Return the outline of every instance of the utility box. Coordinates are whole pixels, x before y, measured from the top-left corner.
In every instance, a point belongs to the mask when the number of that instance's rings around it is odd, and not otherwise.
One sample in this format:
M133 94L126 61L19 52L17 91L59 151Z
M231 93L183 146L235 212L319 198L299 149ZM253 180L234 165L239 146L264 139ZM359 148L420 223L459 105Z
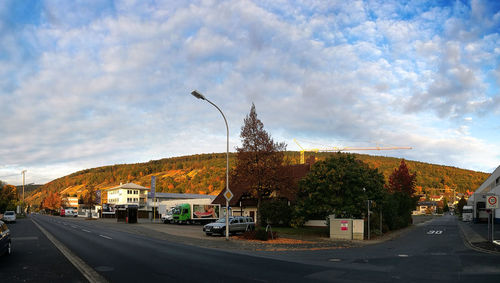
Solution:
M364 219L337 219L330 216L330 239L351 240L364 240Z
M353 220L351 219L344 219L330 218L330 237L331 239L352 240L353 238Z
M364 240L364 220L362 219L354 219L353 222L353 239L356 240Z

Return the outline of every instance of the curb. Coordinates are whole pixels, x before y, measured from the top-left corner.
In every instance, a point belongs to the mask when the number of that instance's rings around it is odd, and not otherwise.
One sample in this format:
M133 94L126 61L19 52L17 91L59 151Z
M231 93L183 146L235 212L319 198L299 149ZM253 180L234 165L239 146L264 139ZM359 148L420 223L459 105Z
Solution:
M471 242L467 236L466 232L465 232L461 222L460 221L458 225L461 231L461 236L465 246L476 251L484 253L496 255L500 255L500 252L494 251L489 250L481 248L476 246Z

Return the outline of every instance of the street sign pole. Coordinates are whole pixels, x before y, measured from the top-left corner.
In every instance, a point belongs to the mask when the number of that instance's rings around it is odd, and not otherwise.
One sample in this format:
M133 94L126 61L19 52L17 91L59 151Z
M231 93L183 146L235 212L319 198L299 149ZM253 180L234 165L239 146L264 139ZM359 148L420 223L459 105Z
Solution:
M488 235L490 242L494 242L494 225L495 215L495 211L498 207L498 196L496 195L487 195L486 200L486 209L490 209L491 223L491 225L489 221L488 224L488 232L492 233Z

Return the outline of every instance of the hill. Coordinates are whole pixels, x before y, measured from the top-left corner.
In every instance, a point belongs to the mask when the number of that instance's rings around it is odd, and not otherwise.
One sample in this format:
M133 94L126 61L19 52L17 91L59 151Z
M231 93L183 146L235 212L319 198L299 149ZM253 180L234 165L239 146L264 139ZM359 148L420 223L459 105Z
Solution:
M114 165L82 170L54 180L36 189L27 197L27 201L36 207L49 192L60 192L65 195L76 196L85 191L86 185L93 185L99 189L112 187L127 182L133 182L149 188L151 176L155 175L157 179L156 187L158 192L193 193L217 195L225 186L225 165L226 157L225 153L212 153L155 160L143 163ZM414 161L407 161L410 172L417 172L417 189L420 193L435 194L445 191L449 193L454 189L459 193L466 193L475 190L490 175L486 173ZM356 154L357 158L382 172L387 180L394 169L399 166L401 159L389 157ZM299 152L285 152L285 164L297 164L299 159ZM315 153L316 160L324 160L330 153ZM236 154L230 152L230 168L234 165Z

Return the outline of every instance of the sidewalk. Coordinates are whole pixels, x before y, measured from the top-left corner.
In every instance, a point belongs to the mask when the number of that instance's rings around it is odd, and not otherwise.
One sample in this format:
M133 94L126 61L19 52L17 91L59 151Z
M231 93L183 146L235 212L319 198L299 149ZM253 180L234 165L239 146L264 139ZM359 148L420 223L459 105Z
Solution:
M469 245L470 247L479 251L491 253L500 254L500 245L488 242L488 223L480 223L464 222L459 220L458 224L461 230L465 240ZM496 224L494 228L494 239L500 241L500 225Z

